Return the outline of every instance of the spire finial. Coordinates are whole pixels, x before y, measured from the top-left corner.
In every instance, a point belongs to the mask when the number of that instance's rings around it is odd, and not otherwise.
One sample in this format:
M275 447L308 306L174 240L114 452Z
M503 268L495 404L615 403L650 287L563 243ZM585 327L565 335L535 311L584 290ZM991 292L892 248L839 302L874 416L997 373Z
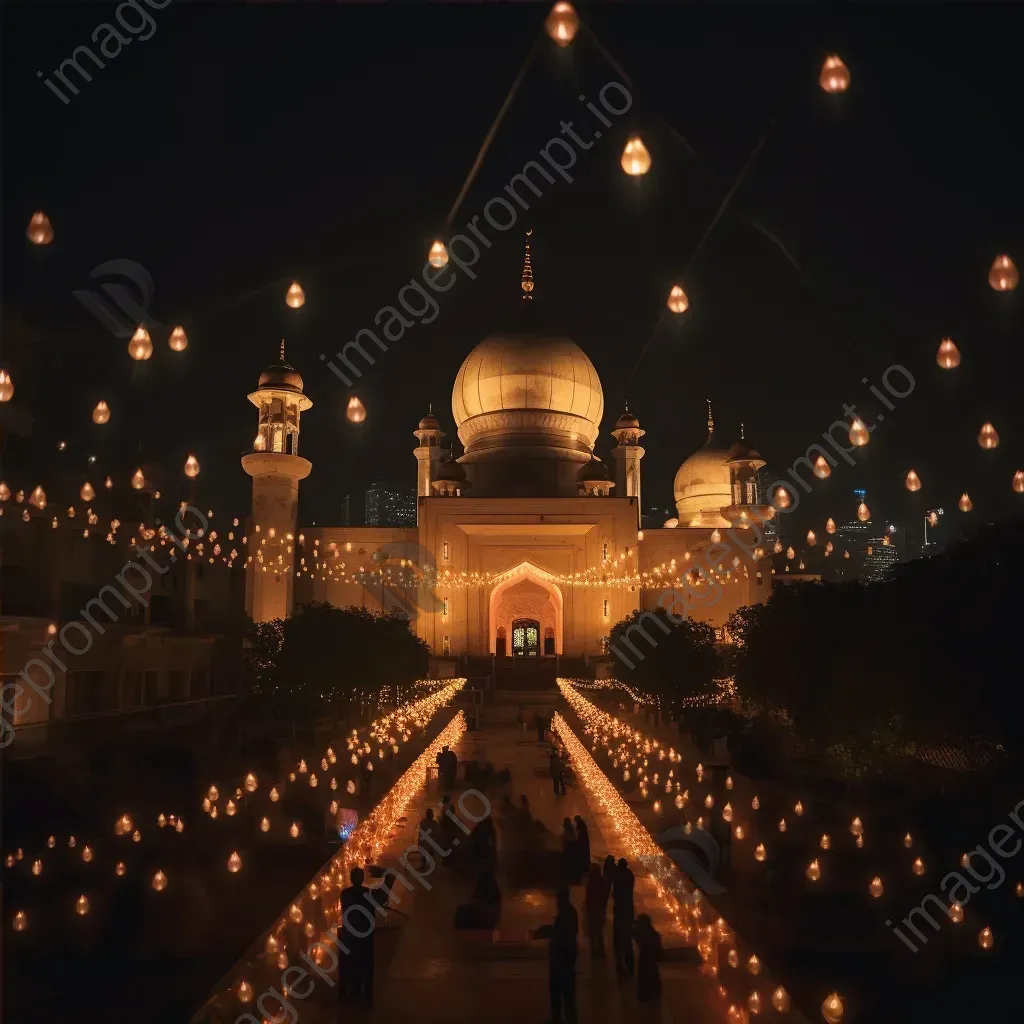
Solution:
M281 338L280 347L280 361L283 362L285 361L285 340Z
M432 402L431 400L428 404L428 414L432 416Z
M628 412L629 410L628 407L628 399L624 399L625 412L629 413Z
M741 422L741 440L745 440L745 437L744 424L745 423Z
M713 433L714 425L712 410L712 404L710 399L706 399L708 408L708 419L707 423L709 435L709 439Z
M533 228L527 230L524 245L524 257L521 281L521 287L524 301L532 299L532 293L535 287L534 283L531 256L531 248L529 240L533 232Z

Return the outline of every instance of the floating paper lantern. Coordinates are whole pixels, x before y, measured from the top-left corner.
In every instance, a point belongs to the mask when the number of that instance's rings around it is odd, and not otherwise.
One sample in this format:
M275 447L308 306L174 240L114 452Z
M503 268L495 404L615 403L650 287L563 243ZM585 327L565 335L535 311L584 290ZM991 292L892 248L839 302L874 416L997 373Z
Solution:
M808 866L806 870L806 876L810 881L815 882L819 880L821 875L820 866L818 860L814 859Z
M55 845L56 841L55 836L52 835L47 838L47 847L52 849Z
M15 914L12 921L12 929L17 932L22 932L26 930L28 923L27 916L24 911L19 910Z
M833 519L830 517L826 522L825 527L826 533L831 535L836 533L836 525Z
M756 990L753 990L748 997L747 1004L750 1013L756 1016L760 1014L761 1010L761 998L759 994Z
M1024 883L1018 881L1015 886L1015 895L1019 898L1024 898Z
M790 507L792 503L791 497L785 487L779 487L775 493L774 504L777 509L785 509Z
M984 950L991 950L993 947L993 935L991 929L987 926L982 929L978 936L978 945Z
M973 508L973 503L966 492L964 492L959 500L958 505L960 511L965 512L970 512Z
M162 871L158 869L153 876L151 881L151 885L154 891L161 892L165 890L168 884L166 875Z
M41 486L37 485L33 490L29 499L30 504L41 510L45 509L47 501L45 492Z
M984 449L989 450L996 448L999 443L999 435L994 427L991 423L987 422L981 426L978 436L978 445Z
M865 425L858 416L853 419L849 431L849 441L855 446L864 446L868 444L869 440L869 433Z
M132 838L133 842L137 843L141 842L141 834L140 830L136 829L133 833Z
M279 795L278 790L273 786L269 794L269 799L273 802L277 802L279 799Z
M227 860L227 868L229 872L236 873L241 870L242 864L242 859L237 851L233 851L229 856Z
M906 849L910 849L913 844L913 840L912 836L909 832L904 836L903 843Z
M95 492L91 484L87 481L82 486L80 490L80 496L83 501L88 502L92 501L95 496Z
M10 375L6 370L0 369L0 402L6 402L10 401L14 394L14 387L12 379Z
M107 423L110 418L110 409L106 402L101 400L96 405L92 413L92 421L96 424L101 425Z
M950 918L953 923L962 923L964 916L962 907L957 903L953 903L950 908L949 914Z
M250 772L245 777L244 783L246 791L253 792L257 789L257 780L255 775Z
M988 277L989 284L994 290L1002 292L1015 290L1019 282L1019 272L1009 255L1001 254L996 257L990 269Z
M578 32L579 24L579 19L575 10L569 2L556 2L545 20L545 28L548 35L559 47L567 47L573 40Z
M1024 493L1024 470L1019 470L1014 473L1012 480L1012 488L1015 493Z
M813 530L809 530L806 539L809 546L816 546L816 536Z
M794 811L798 816L802 816L804 809L801 801L799 799L794 806Z
M949 338L945 338L941 340L937 353L936 360L939 366L944 369L951 369L959 366L961 359L960 353L954 342Z
M720 543L721 539L721 533L717 528L712 531L710 538L711 542L715 544Z
M825 552L824 552L826 556L830 556L834 549L833 543L830 541L826 543Z
M90 906L88 898L83 894L77 898L75 905L75 911L80 916L84 916L89 913Z
M129 342L128 349L131 358L136 361L143 361L147 360L152 356L153 350L153 346L149 333L143 325L139 325Z
M869 544L866 548L866 553L868 557L872 556L873 552L873 546Z
M668 307L673 313L680 314L686 311L689 305L687 295L681 286L677 284L672 286L667 302Z
M105 488L109 490L113 488L113 482L111 476L106 476L104 483Z
M82 861L89 864L93 859L93 852L90 846L88 844L83 847L81 854Z
M913 873L918 876L925 874L925 866L921 857L916 857L912 866Z
M751 801L751 808L756 811L760 808L760 804L759 799L756 794Z
M823 1002L821 1008L822 1014L825 1020L829 1024L839 1024L843 1017L844 1011L844 1007L842 1002L837 994L834 992L829 994Z
M879 898L883 895L884 887L881 878L877 876L872 879L872 880L869 886L869 892L872 897Z
M265 816L261 818L260 825L260 829L264 832L268 832L270 828L270 820Z
M188 344L187 336L184 330L181 326L175 326L171 332L168 342L170 349L175 352L182 352L187 348Z
M814 474L820 479L824 479L830 476L831 468L827 460L820 454L815 461L813 468Z
M763 862L766 858L766 850L763 843L759 843L755 848L754 855L756 861Z
M200 466L198 461L194 454L189 454L184 465L184 473L188 478L193 479L199 475L200 471Z
M443 243L439 240L435 240L430 247L428 254L428 263L437 270L443 267L449 262L449 255L447 250Z
M920 490L922 485L918 475L912 468L907 474L905 478L905 486L908 491L915 492Z
M784 817L779 820L778 826L778 830L781 834L787 831L787 824Z
M929 512L927 519L928 525L933 527L937 526L938 522L938 516L937 512L933 510Z
M357 424L364 422L366 418L366 410L359 398L355 396L351 396L348 401L346 411L347 419L351 422Z
M31 869L33 876L39 876L42 872L43 868L43 864L40 859L36 859L33 863Z
M123 877L125 875L126 869L124 862L118 861L115 866L115 875L119 877Z
M293 822L289 829L289 833L292 838L298 838L299 834L299 826L297 822Z
M791 546L786 550L786 555L787 559L792 560L795 556L795 549Z
M833 54L826 57L819 75L819 83L822 89L830 94L837 94L846 91L850 84L850 74L848 68L838 55Z
M856 514L859 521L866 522L870 520L871 516L870 510L865 502L861 502L858 506Z
M626 174L632 176L643 176L649 171L651 164L650 154L639 136L633 136L628 139L622 155L620 163Z
M822 835L819 843L821 850L829 850L831 845L831 841L830 837L827 833Z
M297 281L293 281L286 293L286 303L290 308L297 309L303 306L306 300L304 291Z
M236 805L233 800L229 799L225 807L225 813L229 816L234 816L236 812Z
M0 502L4 502L8 500L10 496L10 490L4 481L0 481Z
M142 490L146 485L146 479L140 466L136 470L131 479L131 485L133 489Z
M788 1011L791 1004L789 995L783 987L779 986L774 991L772 995L772 1003L773 1007L777 1012L782 1013Z
M46 214L41 211L37 211L31 216L26 232L27 237L34 245L48 245L53 241L54 233L51 222Z

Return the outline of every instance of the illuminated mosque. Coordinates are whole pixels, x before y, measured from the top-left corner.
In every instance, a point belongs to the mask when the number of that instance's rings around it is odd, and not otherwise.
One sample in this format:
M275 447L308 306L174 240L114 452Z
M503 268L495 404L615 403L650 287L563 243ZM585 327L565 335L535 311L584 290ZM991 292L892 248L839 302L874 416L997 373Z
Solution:
M718 443L709 401L707 443L683 461L673 479L676 516L657 529L641 529L642 429L639 418L627 408L614 420L609 463L594 454L605 410L601 381L590 359L573 340L547 332L534 311L534 280L527 240L519 318L509 329L488 335L465 357L453 383L452 412L464 454L453 459L438 420L428 412L414 429L417 484L417 526L408 528L301 526L297 521L299 485L313 465L299 454L300 416L312 407L299 372L282 357L265 370L249 399L259 410L258 436L241 463L254 482L246 583L246 610L256 622L289 616L295 605L315 601L405 611L436 659L471 657L598 658L613 624L638 610L662 606L680 616L685 613L720 629L735 608L768 600L772 582L770 557L758 526L775 514L763 497L758 472L765 462L743 436L730 446Z

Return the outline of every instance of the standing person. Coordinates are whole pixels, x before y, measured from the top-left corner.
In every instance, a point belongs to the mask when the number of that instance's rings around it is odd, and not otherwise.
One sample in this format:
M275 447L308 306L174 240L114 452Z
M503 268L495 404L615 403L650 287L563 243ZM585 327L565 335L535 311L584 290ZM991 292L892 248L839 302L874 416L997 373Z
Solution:
M368 888L363 883L365 875L361 868L352 868L350 876L351 886L343 890L341 894L343 941L349 952L343 953L339 971L343 982L339 989L339 995L372 1005L374 964L374 930L376 905ZM357 910L358 906L365 909L371 917Z
M360 767L360 794L362 799L365 800L369 798L373 777L374 766L371 758L368 755L363 761Z
M545 738L546 723L541 713L538 711L535 715L535 724L537 732L537 741L543 743Z
M527 727L526 722L524 705L520 704L518 708L516 721L520 730L525 733Z
M577 952L578 915L570 900L568 888L562 886L557 893L557 910L554 922L537 930L534 934L536 938L549 938L549 984L552 1024L562 1024L564 1008L565 1024L576 1024L575 975Z
M449 790L453 787L457 770L457 759L450 750L448 745L444 745L442 749L436 756L436 762L438 766L439 777L442 785L442 789ZM454 758L455 766L451 765Z
M613 909L613 943L617 970L619 974L632 975L634 968L633 936L634 932L634 877L623 857L618 862L612 887Z
M637 972L637 996L639 1002L655 1001L661 998L661 982L658 964L662 953L662 942L661 937L652 924L649 915L642 913L636 919L635 938L639 953Z
M418 844L425 851L428 845L428 840L432 839L437 840L436 833L438 830L438 823L434 818L434 813L432 808L427 808L424 816L419 823L418 832Z
M591 952L593 959L603 958L605 954L604 931L607 904L612 884L603 874L600 864L591 863L587 880L585 900L585 921Z
M614 882L616 875L616 865L614 856L609 853L604 860L602 868L602 875L607 880L610 890Z
M553 782L555 796L566 795L566 790L564 778L564 770L561 759L556 749L552 748L549 754L549 769Z
M577 875L582 876L589 872L591 861L591 847L588 827L579 814L574 817L576 836L576 846L579 870Z

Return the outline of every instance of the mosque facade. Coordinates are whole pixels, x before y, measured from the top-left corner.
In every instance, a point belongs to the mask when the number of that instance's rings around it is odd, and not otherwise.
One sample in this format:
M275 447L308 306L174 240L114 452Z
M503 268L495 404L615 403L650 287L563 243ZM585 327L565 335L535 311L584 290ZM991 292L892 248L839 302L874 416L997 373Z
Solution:
M532 271L527 243L520 316L508 329L487 336L466 356L453 384L452 412L463 454L454 459L438 420L428 412L413 431L418 523L409 528L302 526L298 521L298 486L313 468L299 453L300 416L311 407L299 372L282 357L265 370L249 399L258 409L258 435L241 463L254 482L246 586L246 611L256 622L289 616L296 605L312 601L404 611L436 657L482 656L539 658L600 656L612 625L634 612L662 607L721 629L734 609L766 601L772 585L771 561L761 526L775 513L761 493L759 453L742 437L730 446L719 444L709 402L707 443L682 463L674 479L675 516L658 529L641 527L643 429L635 413L625 409L612 425L610 459L604 462L594 454L605 412L601 382L591 361L576 342L548 331L534 312Z

